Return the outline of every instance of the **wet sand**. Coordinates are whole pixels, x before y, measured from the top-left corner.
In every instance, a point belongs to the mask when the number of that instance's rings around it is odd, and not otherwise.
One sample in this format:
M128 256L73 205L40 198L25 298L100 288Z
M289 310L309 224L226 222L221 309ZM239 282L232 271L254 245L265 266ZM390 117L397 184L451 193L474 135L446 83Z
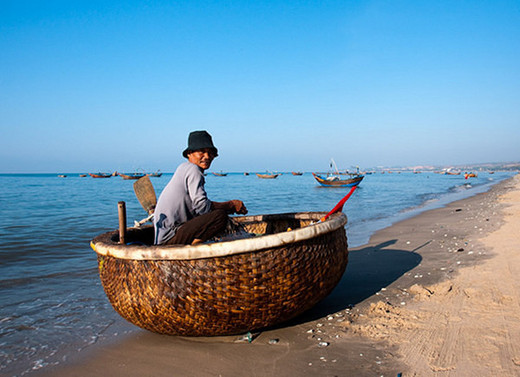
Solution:
M117 325L121 332L131 332L112 343L98 344L61 362L58 366L44 368L29 375L34 376L378 376L470 376L520 376L520 175L491 187L488 192L435 209L395 224L374 234L367 245L351 249L346 274L332 294L307 313L290 323L260 333L250 343L238 337L194 338L163 336L139 330L122 320Z

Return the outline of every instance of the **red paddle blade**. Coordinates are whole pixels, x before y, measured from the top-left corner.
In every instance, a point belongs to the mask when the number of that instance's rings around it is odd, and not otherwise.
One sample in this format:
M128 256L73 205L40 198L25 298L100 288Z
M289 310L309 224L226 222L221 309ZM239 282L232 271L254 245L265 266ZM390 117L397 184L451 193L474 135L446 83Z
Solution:
M325 221L328 217L337 212L342 211L343 207L345 203L350 197L353 193L357 187L357 185L355 186L353 186L348 194L340 200L332 210L319 221Z

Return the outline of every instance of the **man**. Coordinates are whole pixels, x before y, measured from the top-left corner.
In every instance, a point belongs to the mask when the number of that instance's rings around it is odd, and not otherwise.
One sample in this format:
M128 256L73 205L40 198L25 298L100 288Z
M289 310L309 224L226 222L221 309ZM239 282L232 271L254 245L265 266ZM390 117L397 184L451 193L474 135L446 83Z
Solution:
M183 156L189 160L179 165L172 178L162 192L157 203L154 214L155 244L160 245L182 244L186 245L201 243L222 232L227 226L229 219L228 215L233 213L246 214L247 210L243 202L239 200L233 200L225 202L214 202L208 199L205 189L204 171L210 168L212 162L218 155L218 150L213 144L212 137L205 131L194 131L189 134L188 141L188 147L183 152Z

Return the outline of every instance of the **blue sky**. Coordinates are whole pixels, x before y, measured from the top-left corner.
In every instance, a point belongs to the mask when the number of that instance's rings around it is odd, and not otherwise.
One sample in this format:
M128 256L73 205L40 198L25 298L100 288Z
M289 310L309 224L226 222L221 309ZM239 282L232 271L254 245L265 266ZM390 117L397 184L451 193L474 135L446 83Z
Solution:
M66 172L154 170L173 171L181 161L190 130L208 129L221 153L211 170L237 171L274 170L325 170L333 157L340 168L432 164L455 164L520 160L520 1L345 1L58 1L0 0L0 172Z

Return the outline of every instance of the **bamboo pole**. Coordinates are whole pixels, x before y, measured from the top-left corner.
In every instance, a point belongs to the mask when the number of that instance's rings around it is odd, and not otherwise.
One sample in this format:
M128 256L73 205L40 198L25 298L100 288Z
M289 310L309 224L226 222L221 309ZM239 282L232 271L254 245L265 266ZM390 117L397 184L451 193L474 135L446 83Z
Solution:
M119 203L118 201L118 206L119 228L119 240L120 244L125 244L126 240L126 205L124 201L120 201Z

